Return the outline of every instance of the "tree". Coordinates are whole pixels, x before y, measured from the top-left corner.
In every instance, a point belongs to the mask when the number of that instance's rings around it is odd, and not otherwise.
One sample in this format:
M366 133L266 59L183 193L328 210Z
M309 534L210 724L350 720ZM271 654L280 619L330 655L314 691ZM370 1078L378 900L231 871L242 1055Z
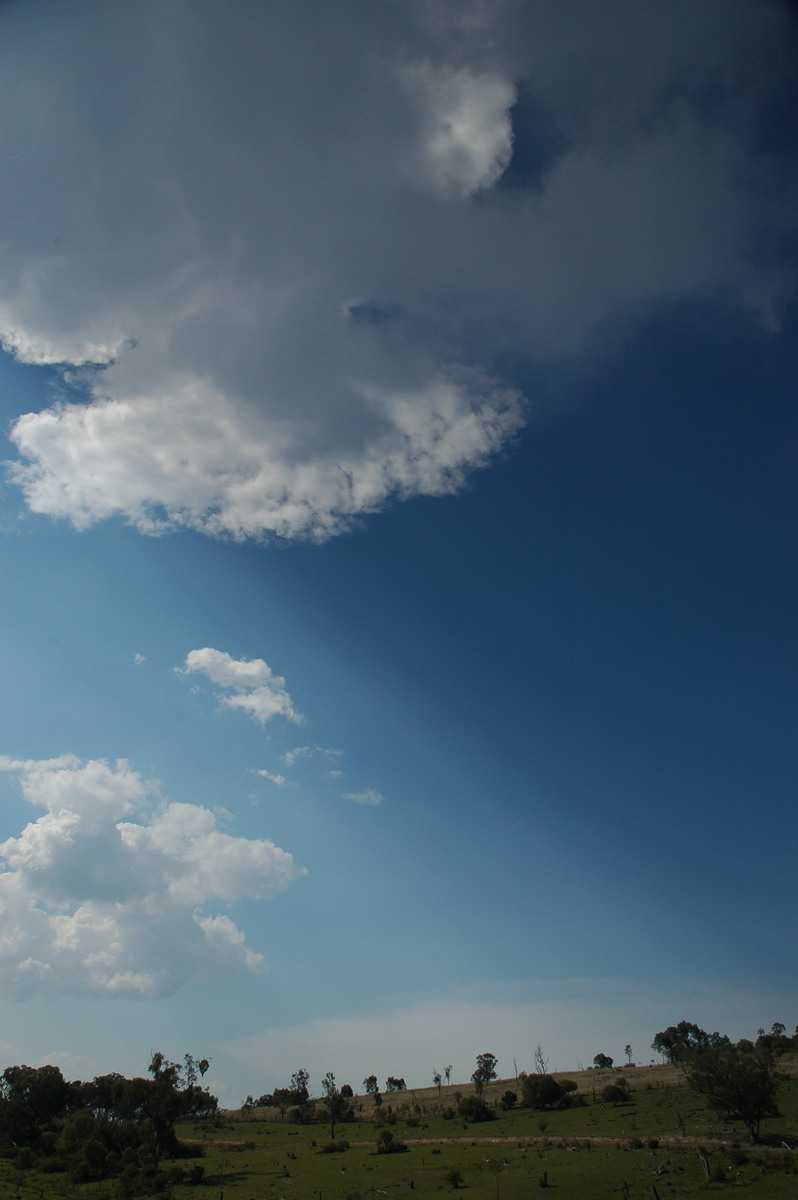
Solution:
M342 1095L336 1084L335 1077L332 1072L327 1072L322 1081L322 1087L325 1096L331 1128L330 1139L334 1140L336 1123L341 1120L347 1115L349 1108L347 1101Z
M186 1054L183 1064L169 1061L161 1052L155 1052L147 1070L153 1078L120 1079L112 1088L113 1115L118 1119L132 1121L138 1125L140 1145L146 1148L156 1169L162 1157L176 1152L178 1143L174 1130L178 1121L215 1112L217 1105L216 1097L200 1086L200 1080L209 1069L208 1059L197 1060Z
M152 1080L131 1080L138 1101L138 1107L145 1117L152 1134L152 1149L153 1163L157 1167L161 1157L166 1152L173 1153L178 1146L174 1128L178 1120L214 1111L217 1106L217 1099L198 1084L209 1068L208 1059L196 1060L189 1054L184 1055L184 1065L167 1060L161 1052L155 1052L148 1068Z
M716 1047L730 1044L728 1037L715 1032L710 1034L693 1023L681 1020L676 1026L672 1026L654 1036L652 1047L671 1063L684 1062L696 1048L709 1046Z
M277 1107L283 1120L284 1120L288 1109L298 1104L296 1091L291 1088L277 1088L268 1099L271 1106Z
M613 1066L613 1059L603 1053L599 1053L595 1055L593 1060L595 1067L602 1070L609 1069Z
M476 1055L477 1067L471 1078L474 1083L477 1094L480 1095L485 1085L497 1077L497 1069L498 1061L493 1053L488 1052Z
M64 1078L59 1068L51 1065L35 1068L24 1065L5 1068L0 1079L0 1096L2 1103L0 1110L0 1124L5 1130L10 1140L18 1145L31 1146L37 1141L41 1130L63 1114L73 1101L79 1103L75 1090Z
M439 1096L440 1098L441 1090L442 1076L440 1072L434 1069L433 1072L433 1076L432 1076L434 1085L437 1086Z
M761 1119L777 1114L775 1096L780 1076L775 1068L772 1055L763 1047L756 1047L751 1051L728 1044L701 1046L695 1049L683 1063L688 1082L697 1091L706 1097L719 1114L731 1119L739 1118L745 1126L752 1143L759 1142Z
M387 1092L406 1091L406 1084L404 1078L389 1076L386 1081L385 1087Z
M539 1042L536 1048L534 1057L535 1065L535 1069L537 1073L543 1075L547 1073L548 1069L548 1059L544 1058L540 1043Z
M378 1081L376 1075L373 1074L363 1079L363 1087L367 1095L373 1095L378 1092Z
M309 1097L308 1085L310 1077L309 1073L305 1068L300 1068L292 1074L290 1087L295 1094L295 1103L302 1104L306 1103Z
M444 1068L444 1075L448 1086L449 1085L452 1068L451 1063ZM796 1032L798 1035L798 1025L796 1028Z
M630 1044L626 1044L624 1048L624 1053L626 1054L628 1062L631 1064L632 1056L633 1052Z

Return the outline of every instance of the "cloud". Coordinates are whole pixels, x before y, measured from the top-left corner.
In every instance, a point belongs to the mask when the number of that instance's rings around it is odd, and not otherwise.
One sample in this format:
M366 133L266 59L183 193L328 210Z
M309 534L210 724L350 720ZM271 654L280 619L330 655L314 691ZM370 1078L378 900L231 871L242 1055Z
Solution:
M420 159L433 187L445 195L451 194L464 198L496 183L509 163L512 150L512 133L510 110L516 98L514 85L500 76L488 74L477 75L468 70L457 70L447 66L435 68L428 62L409 67L406 73L407 89L418 101L421 119L422 137Z
M231 15L215 4L101 5L34 0L34 7L5 6L0 17L0 129L10 153L0 180L3 222L0 280L0 337L20 359L58 365L63 383L53 406L18 417L10 434L19 456L10 470L32 510L70 520L78 529L117 515L149 535L189 527L217 537L324 540L397 500L453 492L512 443L525 421L526 402L498 364L514 356L546 365L579 361L602 334L664 302L710 301L776 328L792 270L771 253L794 207L793 176L766 129L784 94L793 55L788 7L766 2L602 4L600 18L589 0L562 6L429 2L242 5Z
M384 797L377 791L371 788L366 788L361 791L343 794L343 798L363 806L378 806L384 802Z
M267 663L262 659L236 660L226 653L208 647L188 652L183 668L177 668L184 674L201 673L228 693L219 695L220 702L227 707L244 711L260 724L264 725L275 716L281 716L297 724L302 723L303 718L294 708L290 697L285 689L285 679L273 674Z
M343 750L318 746L303 745L285 753L282 757L286 767L292 767L299 758L310 758L316 756L321 756L326 758L332 762L338 762L343 756Z
M287 781L285 776L280 774L274 774L265 769L257 769L255 772L258 776L267 780L279 787L284 787Z
M159 800L154 789L124 760L111 765L101 759L84 762L67 757L36 762L2 759L4 769L17 769L23 796L46 813L0 845L0 993L10 997L72 993L148 997L170 994L189 979L208 973L225 973L241 967L254 969L262 958L246 945L244 935L229 916L214 910L220 903L228 907L241 898L265 899L284 889L305 871L296 866L292 856L266 840L239 838L219 831L214 814L197 805Z

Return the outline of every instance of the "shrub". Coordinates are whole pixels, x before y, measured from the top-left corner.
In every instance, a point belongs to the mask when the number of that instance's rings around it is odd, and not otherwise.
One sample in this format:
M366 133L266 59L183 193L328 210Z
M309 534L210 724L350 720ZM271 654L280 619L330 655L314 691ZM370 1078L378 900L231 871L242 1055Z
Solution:
M380 1132L377 1141L377 1154L387 1154L406 1152L408 1148L404 1143L396 1140L392 1131L387 1128L383 1128Z
M488 1105L482 1097L475 1095L469 1095L462 1098L459 1103L458 1110L460 1115L473 1122L481 1122L495 1119L495 1110Z
M604 1102L608 1102L616 1104L629 1102L629 1091L624 1081L619 1082L606 1085L601 1093L601 1097Z
M528 1107L538 1110L549 1108L562 1103L567 1091L550 1075L533 1074L524 1076L522 1084L522 1092L524 1104Z

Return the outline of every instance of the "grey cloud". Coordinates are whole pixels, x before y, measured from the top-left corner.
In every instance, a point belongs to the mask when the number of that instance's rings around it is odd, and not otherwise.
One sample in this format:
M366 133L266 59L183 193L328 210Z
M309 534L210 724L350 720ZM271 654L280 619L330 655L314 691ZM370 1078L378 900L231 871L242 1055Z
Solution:
M11 470L33 510L71 519L78 527L118 514L149 534L189 525L216 536L328 538L393 500L454 491L518 435L526 403L509 381L496 378L496 352L509 348L552 363L588 349L608 319L629 318L658 302L718 296L774 328L787 283L785 269L757 249L785 225L790 177L756 141L763 115L779 99L791 66L787 8L775 3L540 3L253 3L176 2L139 5L11 5L0 14L0 131L10 156L0 179L4 226L0 234L0 330L7 346L28 360L102 365L85 375L86 401L20 417L11 435L21 457Z

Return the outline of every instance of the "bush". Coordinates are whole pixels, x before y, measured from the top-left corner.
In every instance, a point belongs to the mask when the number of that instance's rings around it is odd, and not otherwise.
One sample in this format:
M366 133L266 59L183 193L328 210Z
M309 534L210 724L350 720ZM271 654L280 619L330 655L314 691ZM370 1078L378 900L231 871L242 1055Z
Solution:
M495 1110L490 1107L481 1096L469 1095L461 1099L458 1106L459 1115L473 1122L481 1122L495 1119Z
M500 1103L503 1110L507 1111L513 1108L517 1102L517 1094L511 1090L506 1090L501 1098Z
M405 1152L409 1148L403 1143L396 1140L392 1131L387 1128L383 1128L378 1137L377 1154L388 1154Z
M630 1098L627 1085L623 1081L606 1085L601 1093L601 1097L604 1102L608 1102L616 1104L628 1102Z
M522 1084L522 1092L524 1104L532 1109L539 1110L561 1105L566 1095L566 1089L551 1076L544 1074L525 1075Z

